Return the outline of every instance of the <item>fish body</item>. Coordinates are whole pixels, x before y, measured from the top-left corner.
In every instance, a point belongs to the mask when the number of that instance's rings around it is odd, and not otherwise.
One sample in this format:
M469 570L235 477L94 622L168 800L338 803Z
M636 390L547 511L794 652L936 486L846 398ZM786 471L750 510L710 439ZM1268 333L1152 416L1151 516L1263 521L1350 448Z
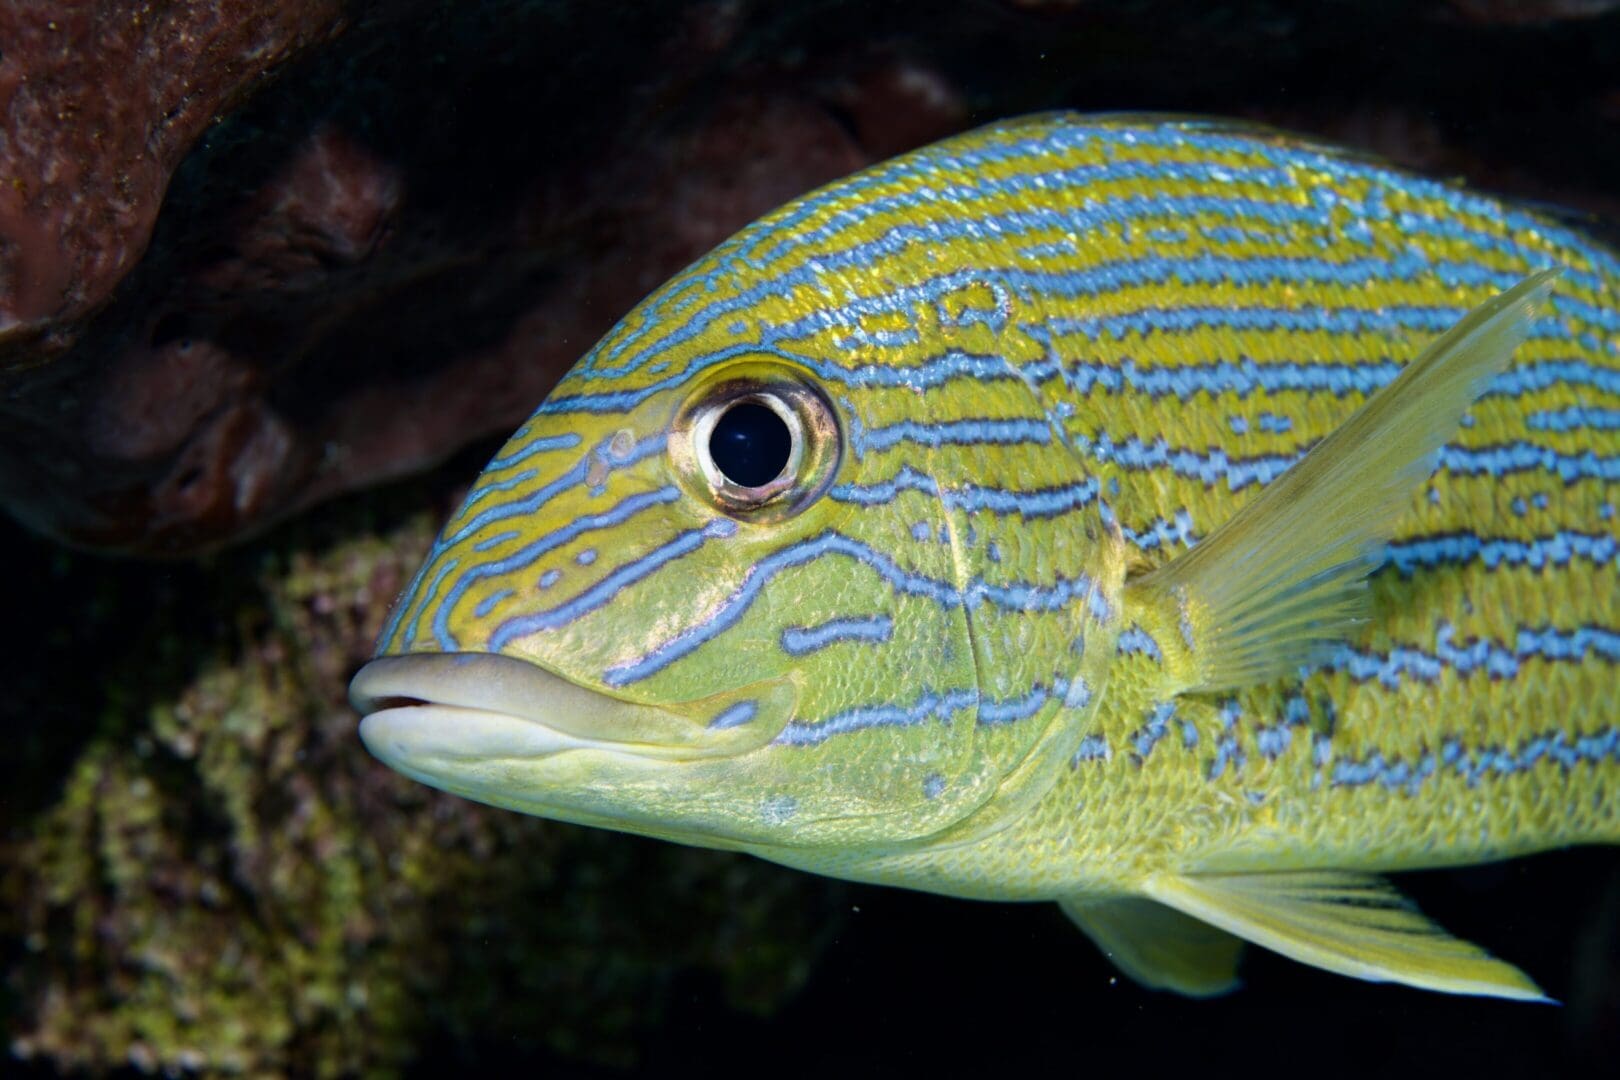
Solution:
M1240 938L1349 974L1456 991L1537 997L1530 980L1426 922L1374 875L1620 839L1620 582L1620 258L1577 230L1515 205L1278 133L1175 118L1051 115L993 125L898 158L799 199L747 228L648 298L586 355L490 464L402 597L354 692L371 750L402 771L445 789L526 812L751 853L818 872L969 897L1057 901L1127 971L1147 984L1203 995L1231 987ZM721 440L760 452L778 426L790 447L770 481L737 483Z

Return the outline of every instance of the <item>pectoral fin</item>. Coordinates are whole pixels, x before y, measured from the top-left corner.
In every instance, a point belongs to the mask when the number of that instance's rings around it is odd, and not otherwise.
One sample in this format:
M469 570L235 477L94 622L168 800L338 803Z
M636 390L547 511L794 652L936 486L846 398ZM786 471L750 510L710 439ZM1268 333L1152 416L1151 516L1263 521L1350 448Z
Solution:
M1138 605L1175 614L1191 656L1176 677L1179 691L1220 691L1268 681L1323 657L1369 612L1365 578L1382 559L1382 545L1418 483L1432 471L1439 448L1453 434L1464 411L1507 362L1558 273L1544 270L1477 308L1439 338L1327 438L1189 552L1130 585Z
M1351 872L1308 872L1163 876L1150 879L1145 892L1155 900L1259 945L1308 964L1369 981L1390 981L1438 991L1536 1001L1550 1001L1526 975L1476 946L1445 933L1381 878Z
M1240 985L1236 970L1245 943L1231 934L1151 900L1127 897L1098 900L1074 899L1060 901L1060 907L1124 974L1145 987L1172 991L1192 997L1212 997L1229 992Z

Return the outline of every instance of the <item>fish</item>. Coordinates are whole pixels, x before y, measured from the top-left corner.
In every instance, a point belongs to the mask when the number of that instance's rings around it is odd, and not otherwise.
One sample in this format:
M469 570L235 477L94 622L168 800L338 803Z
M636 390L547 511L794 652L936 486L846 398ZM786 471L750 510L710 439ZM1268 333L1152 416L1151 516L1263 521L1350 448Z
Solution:
M1537 1002L1546 996L1529 976L1424 917L1385 875L1620 840L1620 547L1620 259L1574 222L1299 136L1235 122L1155 115L1053 113L995 123L889 160L793 201L747 227L649 296L582 357L480 475L387 619L375 653L350 684L365 747L398 772L453 794L522 813L753 855L818 874L983 900L1055 902L1121 971L1146 987L1206 998L1235 988L1246 943L1361 980Z

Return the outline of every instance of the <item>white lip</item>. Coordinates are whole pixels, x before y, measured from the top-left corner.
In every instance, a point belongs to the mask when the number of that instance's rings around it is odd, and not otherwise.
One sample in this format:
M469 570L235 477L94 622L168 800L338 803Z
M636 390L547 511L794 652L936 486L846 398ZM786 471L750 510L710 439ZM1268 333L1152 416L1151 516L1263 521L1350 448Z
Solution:
M401 771L414 772L430 761L535 758L575 749L602 748L654 757L686 757L737 752L761 744L777 734L757 724L723 730L706 729L705 720L725 704L717 698L666 709L624 701L582 686L522 659L483 653L427 654L381 657L362 667L350 684L350 700L363 717L359 734L372 754ZM790 687L761 684L757 691L779 698ZM786 710L770 710L782 723L786 721Z
M396 768L428 759L444 760L541 757L564 750L600 745L558 732L538 722L489 711L431 704L388 708L366 715L359 727L360 738L375 757Z

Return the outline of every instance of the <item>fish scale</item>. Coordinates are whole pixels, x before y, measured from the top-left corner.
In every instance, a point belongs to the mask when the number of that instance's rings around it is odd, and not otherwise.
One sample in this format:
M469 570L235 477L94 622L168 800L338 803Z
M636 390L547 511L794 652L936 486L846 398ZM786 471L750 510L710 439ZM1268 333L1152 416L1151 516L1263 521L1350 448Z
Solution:
M743 672L790 679L797 704L777 725L769 767L705 765L699 792L647 779L670 808L618 827L746 850L827 873L983 897L1042 899L1134 893L1153 875L1386 870L1480 861L1571 843L1620 840L1620 722L1613 692L1620 637L1616 562L1620 476L1620 258L1572 228L1526 209L1290 136L1204 121L1054 115L995 125L907 155L811 194L749 227L647 299L581 360L484 473L396 607L378 654L505 653L641 706L696 702L741 730L769 711L724 697ZM1126 587L1207 538L1387 386L1430 341L1537 270L1561 272L1506 369L1492 377L1382 537L1386 563L1371 577L1372 615L1301 672L1211 694L1166 691L1199 650L1192 633ZM746 364L784 365L812 380L840 417L843 456L816 505L768 529L704 505L670 477L664 433L693 388ZM600 825L613 817L445 783L480 798Z

